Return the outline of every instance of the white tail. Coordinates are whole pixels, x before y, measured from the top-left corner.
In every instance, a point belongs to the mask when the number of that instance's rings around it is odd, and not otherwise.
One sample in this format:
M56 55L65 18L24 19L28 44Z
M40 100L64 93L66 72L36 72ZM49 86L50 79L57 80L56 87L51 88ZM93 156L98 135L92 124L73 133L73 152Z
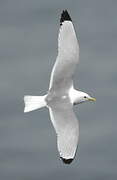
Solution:
M45 99L46 95L44 96L24 96L24 101L25 105L24 112L27 112L35 110L46 106L46 102Z

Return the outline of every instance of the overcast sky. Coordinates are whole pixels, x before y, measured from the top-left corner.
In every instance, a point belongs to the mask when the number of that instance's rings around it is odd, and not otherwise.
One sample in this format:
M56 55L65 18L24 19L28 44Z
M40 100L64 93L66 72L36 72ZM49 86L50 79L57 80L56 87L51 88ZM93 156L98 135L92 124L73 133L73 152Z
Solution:
M0 0L0 180L41 180L54 180L65 179L69 180L73 179L78 180L117 180L117 130L117 40L117 1L111 0L76 0L72 1L68 0L16 0ZM23 96L27 94L34 95L42 95L47 92L51 70L55 61L57 53L57 39L59 27L59 20L62 9L67 9L72 17L77 35L80 45L80 62L74 78L75 86L97 98L96 103L86 103L75 107L75 111L80 122L80 140L77 155L73 163L68 166L64 165L59 159L56 144L56 136L53 127L49 118L48 109L43 109L25 114L23 112L24 105L23 100Z

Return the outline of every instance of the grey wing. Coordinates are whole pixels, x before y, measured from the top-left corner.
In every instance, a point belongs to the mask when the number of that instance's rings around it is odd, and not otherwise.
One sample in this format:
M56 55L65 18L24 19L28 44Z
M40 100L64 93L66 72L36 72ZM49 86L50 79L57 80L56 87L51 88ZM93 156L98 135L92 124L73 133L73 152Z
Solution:
M58 55L54 66L51 74L50 83L49 89L54 88L52 89L56 89L63 88L64 90L68 90L70 86L71 88L72 82L72 77L74 73L77 63L78 65L79 59L79 46L74 28L72 21L67 11L63 11L62 15L61 16L61 25L58 40Z
M49 107L49 109L51 120L57 134L57 142L58 150L60 154L60 156L65 163L69 163L74 159L78 143L79 135L79 124L77 119L73 111L71 103L70 104L69 100L64 100L66 101L58 101Z

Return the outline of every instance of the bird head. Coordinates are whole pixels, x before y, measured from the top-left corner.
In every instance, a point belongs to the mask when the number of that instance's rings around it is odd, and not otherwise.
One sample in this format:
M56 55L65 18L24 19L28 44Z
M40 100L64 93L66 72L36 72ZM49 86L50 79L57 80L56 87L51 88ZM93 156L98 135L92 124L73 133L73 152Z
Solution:
M79 91L78 94L77 99L75 103L76 104L82 103L88 101L96 101L96 98L91 97L90 95L84 92Z

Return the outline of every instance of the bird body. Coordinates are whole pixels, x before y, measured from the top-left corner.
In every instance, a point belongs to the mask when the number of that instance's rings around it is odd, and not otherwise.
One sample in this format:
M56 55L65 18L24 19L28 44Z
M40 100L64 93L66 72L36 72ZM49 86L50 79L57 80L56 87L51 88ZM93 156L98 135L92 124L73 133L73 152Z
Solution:
M95 101L95 98L93 98L89 95L88 94L75 89L74 90L73 79L74 72L76 68L76 67L79 62L79 45L71 18L67 11L68 10L66 10L62 12L60 20L60 30L58 38L58 55L54 66L51 75L49 89L47 94L43 96L26 96L24 97L25 107L24 112L28 112L34 110L44 107L47 107L49 110L51 121L55 129L57 136L57 145L60 156L64 163L68 164L71 163L75 156L78 143L79 139L79 123L77 119L73 110L73 105L79 104L83 102L90 101Z

